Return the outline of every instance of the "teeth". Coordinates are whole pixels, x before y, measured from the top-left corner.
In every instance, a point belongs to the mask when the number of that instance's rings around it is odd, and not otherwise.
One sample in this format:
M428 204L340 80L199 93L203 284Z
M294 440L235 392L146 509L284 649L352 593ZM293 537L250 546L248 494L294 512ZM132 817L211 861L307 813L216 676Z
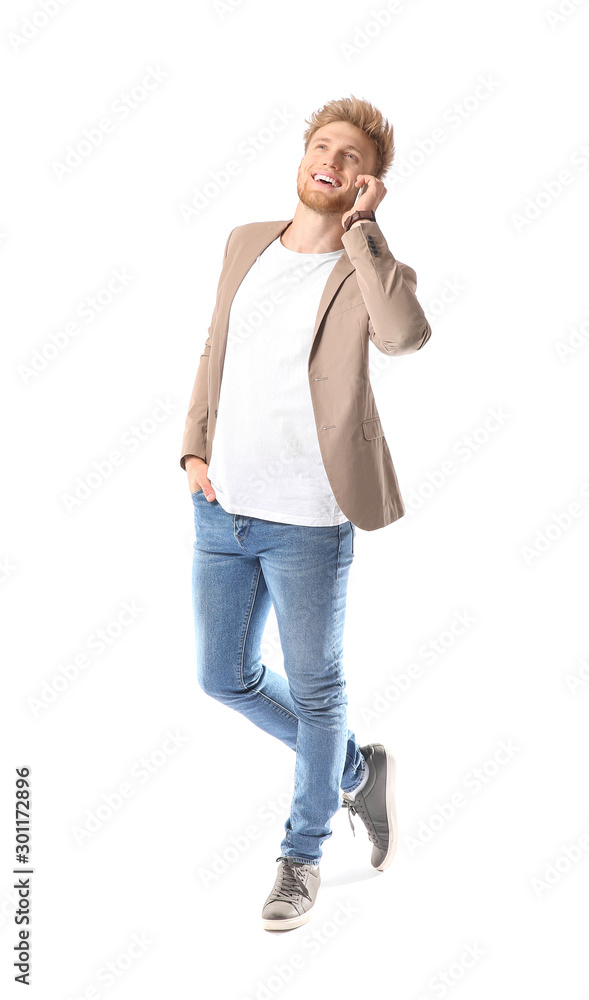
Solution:
M337 185L334 179L328 176L329 175L324 175L320 173L318 173L314 175L314 179L316 180L320 179L325 180L333 184L331 185L335 187L337 186Z

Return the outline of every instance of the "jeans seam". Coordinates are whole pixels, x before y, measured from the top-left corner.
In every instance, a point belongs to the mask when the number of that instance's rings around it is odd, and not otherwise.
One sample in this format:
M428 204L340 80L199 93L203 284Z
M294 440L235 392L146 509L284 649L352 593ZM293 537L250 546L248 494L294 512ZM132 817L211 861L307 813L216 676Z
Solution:
M255 577L255 584L251 597L243 636L241 646L239 673L241 686L243 690L248 690L244 682L243 665L246 641L254 605L258 590L261 573L261 564L257 568L257 573Z
M240 658L240 681L243 692L248 690L244 682L243 669L243 662L248 631L259 586L260 579L262 574L262 567L258 566L252 600L251 600L244 633ZM295 718L298 722L298 717L287 709L280 705L263 692L257 691L256 693L264 698L277 709L285 714L289 718Z
M290 815L292 815L292 802L294 799L296 792L296 765L298 761L298 757L299 741L301 729L300 724L297 728L297 735L295 749L295 789L291 800ZM285 833L285 840L288 846L290 846L290 835L292 831L286 828Z
M332 612L332 665L336 671L340 693L343 693L345 683L342 671L338 671L338 662L336 654L336 635L337 613L337 607L339 591L340 565L340 561L342 538L342 529L341 524L338 527L338 547L336 561L335 586L334 588Z
M294 719L298 722L298 717L283 706L276 702L265 693L265 692L259 691L255 692L260 696L264 698L277 709L288 717Z

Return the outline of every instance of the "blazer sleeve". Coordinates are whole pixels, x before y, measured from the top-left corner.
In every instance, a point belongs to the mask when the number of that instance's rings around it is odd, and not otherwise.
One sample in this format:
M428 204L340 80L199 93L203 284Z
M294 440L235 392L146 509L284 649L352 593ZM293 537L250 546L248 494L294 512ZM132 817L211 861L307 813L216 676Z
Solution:
M370 338L380 352L389 355L402 355L414 352L424 346L431 337L431 327L415 294L417 282L415 270L394 258L376 221L361 220L341 236L344 247L355 269L357 279L369 316L368 331Z
M185 424L181 450L180 466L185 471L185 459L190 455L194 455L205 460L208 416L208 367L211 344L211 334L216 321L219 301L220 279L217 291L217 297L208 333L200 359L197 370ZM227 256L229 244L234 229L230 231L225 247L223 258L223 265Z

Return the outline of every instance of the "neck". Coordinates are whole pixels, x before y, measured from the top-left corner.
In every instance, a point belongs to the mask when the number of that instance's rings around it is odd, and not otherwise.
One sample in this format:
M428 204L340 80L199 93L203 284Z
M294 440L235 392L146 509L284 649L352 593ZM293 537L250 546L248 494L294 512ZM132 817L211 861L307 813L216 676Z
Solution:
M341 237L344 231L341 221L342 212L331 214L321 214L309 208L303 202L299 201L292 221L283 232L280 237L281 243L288 249L302 253L327 253L344 249Z

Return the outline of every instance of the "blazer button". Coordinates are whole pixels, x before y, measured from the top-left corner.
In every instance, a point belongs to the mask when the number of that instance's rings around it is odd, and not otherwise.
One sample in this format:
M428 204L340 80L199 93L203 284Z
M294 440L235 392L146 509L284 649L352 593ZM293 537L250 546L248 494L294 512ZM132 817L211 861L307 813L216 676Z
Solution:
M215 416L216 418L217 416L217 410L216 408L214 412Z

